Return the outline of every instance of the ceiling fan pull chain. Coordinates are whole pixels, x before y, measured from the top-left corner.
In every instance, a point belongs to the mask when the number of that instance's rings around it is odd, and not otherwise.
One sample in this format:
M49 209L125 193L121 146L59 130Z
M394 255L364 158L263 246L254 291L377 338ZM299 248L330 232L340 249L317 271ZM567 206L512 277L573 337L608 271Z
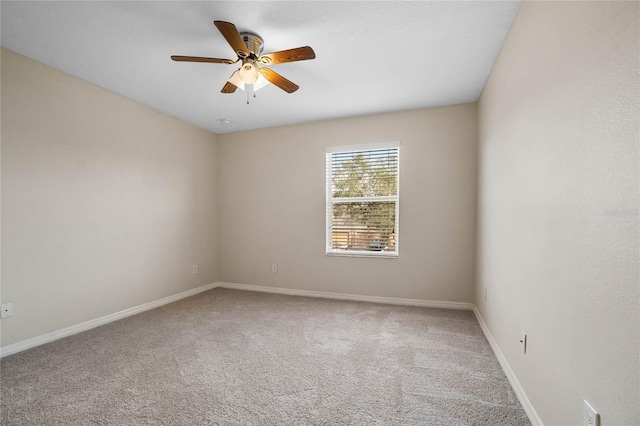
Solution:
M252 93L252 98L256 98L256 95L253 84L245 84L245 89L247 97L247 104L251 104L249 100L251 95L249 94Z

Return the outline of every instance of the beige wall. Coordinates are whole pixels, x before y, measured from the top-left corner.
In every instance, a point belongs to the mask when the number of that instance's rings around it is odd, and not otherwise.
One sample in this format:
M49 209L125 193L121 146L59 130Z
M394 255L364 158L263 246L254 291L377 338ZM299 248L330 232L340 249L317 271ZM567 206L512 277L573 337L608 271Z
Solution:
M2 99L2 277L1 300L14 303L15 316L2 320L2 347L7 345L187 290L217 280L216 187L216 136L156 111L3 49L1 59ZM199 274L192 275L192 264L199 264Z
M479 102L479 206L476 305L545 425L582 425L583 400L588 400L602 415L602 426L638 424L640 420L638 226L639 83L639 2L524 2L507 38ZM527 354L522 356L519 341L521 328L529 334ZM484 287L488 288L488 301L482 299Z
M221 135L212 134L2 49L2 302L14 301L15 316L2 320L2 347L215 281L365 295L466 302L474 301L541 419L548 425L580 424L584 398L602 413L602 426L637 424L639 394L638 155L638 51L638 3L524 2L478 104L461 105ZM401 141L400 257L395 260L325 256L325 147ZM520 329L529 333L528 354L520 354ZM191 264L199 264L200 274L192 275ZM271 274L271 263L278 263L278 274Z
M226 282L364 295L464 302L471 302L473 297L476 197L476 104L462 105L243 132L219 136L219 225L220 279ZM400 178L400 256L396 259L330 257L325 255L325 147L383 142L401 141ZM271 272L271 263L278 263L278 274Z

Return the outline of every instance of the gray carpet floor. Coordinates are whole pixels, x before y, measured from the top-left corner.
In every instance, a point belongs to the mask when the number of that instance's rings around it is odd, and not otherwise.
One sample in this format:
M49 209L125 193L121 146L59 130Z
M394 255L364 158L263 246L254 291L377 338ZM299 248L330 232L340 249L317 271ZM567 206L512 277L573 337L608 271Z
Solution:
M286 296L218 288L141 314L19 353L0 360L1 420L4 425L371 425L530 425L525 414L489 346L472 312Z

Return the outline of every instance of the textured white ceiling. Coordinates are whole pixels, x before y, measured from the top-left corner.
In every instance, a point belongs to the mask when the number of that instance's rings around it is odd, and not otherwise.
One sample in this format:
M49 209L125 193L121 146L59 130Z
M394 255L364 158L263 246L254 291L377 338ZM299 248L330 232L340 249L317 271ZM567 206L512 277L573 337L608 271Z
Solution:
M0 5L2 46L77 77L214 132L221 133L345 117L471 102L477 100L520 5L517 1L405 1L223 2L212 1L72 2L4 2ZM220 89L238 65L172 62L169 55L205 56L236 59L234 53L213 24L214 19L233 22L240 31L247 30L260 34L265 40L264 53L307 45L312 46L317 56L315 60L276 65L271 68L301 86L297 92L288 94L272 85L265 86L247 106L245 92L221 94ZM224 125L220 119L230 119L232 124Z

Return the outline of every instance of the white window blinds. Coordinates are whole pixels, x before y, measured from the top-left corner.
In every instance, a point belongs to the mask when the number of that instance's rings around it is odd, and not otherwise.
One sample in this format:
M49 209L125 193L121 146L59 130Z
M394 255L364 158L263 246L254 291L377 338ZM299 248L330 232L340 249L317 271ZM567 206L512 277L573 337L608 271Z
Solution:
M398 233L399 199L398 188L399 146L386 144L369 149L357 148L335 148L326 153L327 169L326 173L327 185L327 254L378 256L398 256Z

